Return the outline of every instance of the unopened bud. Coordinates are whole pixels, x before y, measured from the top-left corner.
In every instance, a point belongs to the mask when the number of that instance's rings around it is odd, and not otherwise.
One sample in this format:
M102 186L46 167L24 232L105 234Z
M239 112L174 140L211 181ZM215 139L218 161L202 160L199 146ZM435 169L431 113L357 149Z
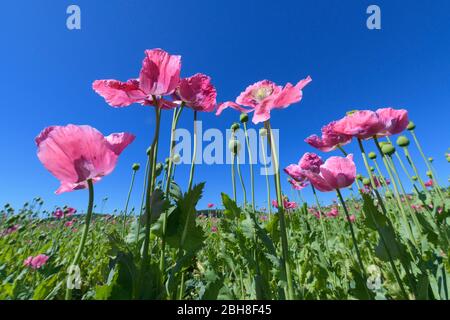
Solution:
M368 155L369 158L373 160L377 158L377 156L375 152L370 152Z
M415 129L416 127L416 125L411 121L410 121L407 127L407 130L411 131Z
M231 125L231 130L234 132L240 129L240 127L239 123L235 122L237 123L233 123L232 127Z
M392 156L390 155L394 154L396 149L395 148L392 144L385 144L382 148L382 152L386 155Z
M229 145L229 149L232 154L236 154L240 152L241 148L241 145L239 141L235 139L231 140L230 139Z
M240 118L240 122L243 123L247 123L249 118L247 114L245 113L241 113Z
M405 136L402 136L398 137L397 141L397 145L401 147L405 147L409 146L410 142L408 138Z
M138 163L134 163L132 166L132 170L134 171L138 171L140 168L140 164Z

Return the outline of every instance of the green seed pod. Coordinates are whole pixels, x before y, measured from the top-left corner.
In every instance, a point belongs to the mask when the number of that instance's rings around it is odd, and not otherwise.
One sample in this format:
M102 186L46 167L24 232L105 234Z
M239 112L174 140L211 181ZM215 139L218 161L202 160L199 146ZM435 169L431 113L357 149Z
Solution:
M268 132L266 128L261 128L259 131L259 135L262 137L266 137L268 134Z
M392 156L390 155L394 154L396 149L395 148L392 144L385 144L382 148L382 152L386 155Z
M431 164L434 160L434 158L433 157L429 157L428 160Z
M369 158L373 160L377 158L377 156L375 152L370 152L368 155Z
M8 204L7 202L4 207L7 208L11 207L10 206L9 202Z
M170 159L168 156L165 160L165 164L168 165L170 161Z
M371 183L369 178L364 178L363 181L363 185L368 186L370 186L370 182Z
M370 169L371 172L374 172L375 170L375 168L371 166Z
M41 207L44 203L44 201L42 200L41 201L40 199L39 204Z
M410 178L414 181L417 181L418 179L418 177L417 176L413 176Z
M249 118L247 114L245 113L241 113L240 118L240 122L243 123L247 123Z
M155 169L155 174L157 178L161 173L163 169L163 164L161 163L157 163Z
M427 171L426 174L430 179L431 177L432 179L433 175L431 171Z
M401 147L405 147L409 146L410 142L408 138L405 136L402 136L398 137L397 141L397 145Z
M231 126L231 130L234 132L240 129L240 124L236 122Z
M172 158L173 163L178 164L181 162L181 157L178 153L173 155L173 160Z
M134 171L138 171L140 168L140 164L138 163L134 163L132 166L132 170Z
M392 198L392 196L393 196L391 191L387 190L385 194L387 196L385 197Z
M241 145L239 141L235 139L231 140L230 139L229 145L229 149L232 154L236 154L240 152L241 148Z
M25 202L23 206L26 207L28 207L29 203L27 202Z
M447 155L446 158L449 163L450 161L450 155Z
M362 181L363 179L363 178L361 174L357 174L356 179L359 179L357 180Z
M411 121L410 121L407 127L407 130L411 131L415 129L416 127L416 125Z

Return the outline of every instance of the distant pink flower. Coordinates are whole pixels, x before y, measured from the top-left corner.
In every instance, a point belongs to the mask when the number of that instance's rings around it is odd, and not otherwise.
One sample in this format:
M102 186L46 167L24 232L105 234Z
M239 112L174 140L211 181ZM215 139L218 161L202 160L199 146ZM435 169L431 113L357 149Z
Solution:
M377 113L369 110L364 110L362 111L357 111L353 113L346 116L334 124L334 130L339 134L351 136L361 139L368 139L376 135L381 132L385 128L383 123L380 119Z
M65 222L64 226L67 227L72 227L74 223L74 221L72 220L70 221Z
M443 212L443 208L442 207L438 207L437 209L437 213L440 214Z
M98 130L89 126L85 126L67 125L68 126L55 126L50 129L44 129L36 139L38 150L37 155L44 166L60 181L61 185L56 192L58 194L86 188L88 178L96 182L113 171L117 162L119 156L123 149L131 143L134 139L134 135L128 133L114 134L105 138Z
M336 217L339 215L339 211L337 206L333 206L331 210L327 213L327 217L335 218Z
M207 207L211 209L212 208L215 206L213 203L208 203Z
M315 208L308 208L308 212L313 215L318 219L322 218L321 217L321 215L320 211Z
M31 256L26 259L25 258L24 265L33 269L39 269L43 266L45 265L49 258L49 257L43 254L40 254L34 257Z
M174 94L174 99L179 100L185 103L185 105L197 111L206 112L213 112L216 106L216 101L217 93L215 87L212 85L210 77L206 75L198 73L191 77L187 78L181 79L179 85L176 90Z
M62 209L58 208L57 208L53 214L54 217L58 219L62 219L64 217L64 213Z
M381 132L378 133L379 136L389 136L401 133L406 129L409 123L408 114L407 110L402 109L398 110L391 108L384 108L382 109L378 109L376 112L380 120L384 127Z
M316 135L312 135L305 139L305 142L315 148L320 150L324 152L329 152L334 150L351 142L353 136L337 133L334 128L336 121L334 121L321 128L322 136L320 137Z
M77 211L76 209L70 207L66 209L66 216L69 217L75 214Z
M287 209L293 209L297 208L297 203L292 201L293 202L291 202L286 199L285 198L283 202L284 204L284 208Z
M286 84L285 87L278 86L274 82L267 80L260 81L252 85L248 86L244 92L242 92L235 102L228 101L219 105L217 110L216 115L220 115L223 110L230 107L239 111L247 113L254 111L254 115L252 120L255 124L269 120L271 110L276 109L285 108L294 103L299 102L302 98L302 89L313 80L309 76L307 78L298 82L295 86L290 83Z
M320 173L314 173L314 172L305 170L304 173L314 187L323 192L326 192L347 187L353 184L356 176L356 167L353 161L353 155L349 155L345 158L341 157L330 157L324 164L320 166Z
M260 220L263 221L267 221L268 219L267 215L262 215L261 217L260 215Z
M352 223L356 221L356 216L354 215L350 215L347 220Z
M6 236L11 234L15 232L19 229L20 225L16 224L17 225L14 225L6 229L1 233L0 232L0 236Z
M212 226L211 229L212 232L215 233L219 230L218 229L217 226Z
M423 184L427 187L432 187L434 184L432 179L431 179Z
M96 80L93 84L93 89L101 96L113 107L125 107L134 103L138 103L144 105L156 105L157 101L153 99L154 95L158 100L161 100L160 107L165 108L177 107L160 97L172 94L180 83L181 57L177 55L171 55L161 49L154 49L152 50L146 50L140 73L139 79L133 79L123 82L116 80Z
M276 200L272 200L272 206L276 208L278 208L278 201Z

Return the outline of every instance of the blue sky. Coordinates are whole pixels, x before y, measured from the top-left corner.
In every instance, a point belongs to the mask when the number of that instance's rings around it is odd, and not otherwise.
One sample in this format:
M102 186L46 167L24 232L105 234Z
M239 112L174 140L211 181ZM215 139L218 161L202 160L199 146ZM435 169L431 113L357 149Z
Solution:
M59 182L46 171L37 159L34 137L48 125L88 124L97 128L105 134L126 131L136 134L137 139L123 154L115 171L96 185L96 202L100 204L102 197L109 196L106 210L123 207L131 176L131 166L135 161L145 165L145 151L151 141L154 123L153 110L136 105L118 110L110 107L90 89L94 79L113 78L125 80L138 75L145 49L160 47L171 53L183 55L182 76L188 76L200 72L210 75L218 91L218 101L233 100L248 85L263 79L270 79L280 84L295 82L311 74L313 81L304 91L304 101L285 110L272 112L272 126L280 129L281 165L285 166L298 160L304 152L315 151L302 141L309 134L318 133L322 125L341 117L349 110L390 106L409 110L427 154L433 156L441 181L447 183L449 172L444 154L449 146L450 54L450 2L446 0L422 1L365 1L359 0L337 1L328 0L302 1L250 1L234 0L220 1L198 0L187 1L61 0L19 0L2 3L0 67L1 85L0 131L2 155L0 159L0 204L8 202L17 206L38 195L45 199L47 208L67 204L81 208L86 205L87 191L53 195ZM232 193L228 166L199 166L196 170L195 182L207 181L205 195L199 207L209 202L219 203L220 192ZM228 109L220 118L212 114L201 114L204 128L226 129L240 114ZM66 8L71 4L80 5L82 14L82 30L70 32L66 27ZM366 25L366 8L371 4L380 5L382 14L382 30L367 30ZM163 113L160 160L167 156L171 113ZM257 201L262 206L266 198L264 177L257 176ZM140 170L132 199L133 205L139 202L144 170ZM189 166L177 168L177 180L187 183ZM185 112L179 126L191 129L192 114ZM424 165L413 146L412 152L420 169L424 172ZM321 195L324 200L335 198L333 194ZM362 164L357 154L357 165L363 171ZM244 167L243 172L248 180L248 168ZM347 150L357 151L355 143ZM290 192L283 176L286 193Z

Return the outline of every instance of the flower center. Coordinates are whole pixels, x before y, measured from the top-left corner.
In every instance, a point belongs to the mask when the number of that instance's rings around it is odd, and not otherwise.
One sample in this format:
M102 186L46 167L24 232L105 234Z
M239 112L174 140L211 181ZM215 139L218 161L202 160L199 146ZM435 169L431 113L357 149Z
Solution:
M254 90L252 94L255 100L256 100L259 102L263 100L267 97L271 95L273 92L273 88L272 88L268 86L264 86Z

